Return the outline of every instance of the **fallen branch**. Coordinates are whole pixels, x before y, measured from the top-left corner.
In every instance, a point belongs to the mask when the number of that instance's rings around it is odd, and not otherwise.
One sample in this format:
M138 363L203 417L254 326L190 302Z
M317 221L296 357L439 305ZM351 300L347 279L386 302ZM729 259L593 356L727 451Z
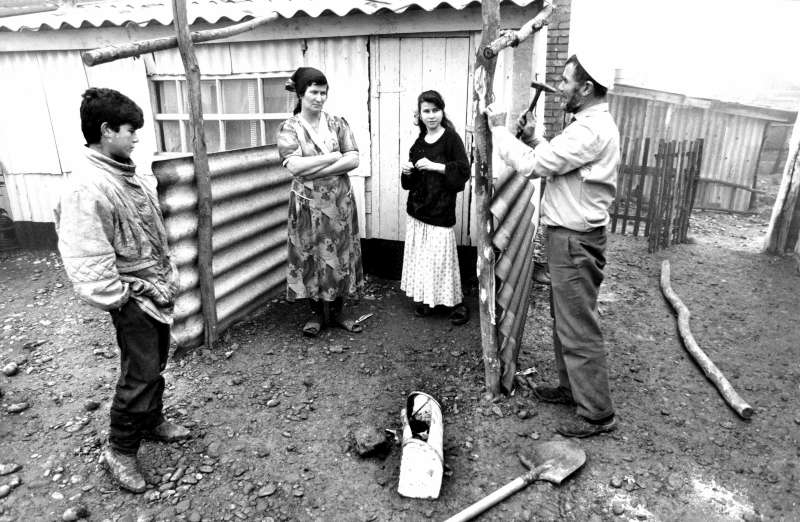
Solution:
M552 0L544 0L542 8L536 16L521 27L518 31L510 30L502 30L500 36L487 45L482 48L481 51L485 59L489 60L497 56L502 49L509 47L515 47L534 33L539 30L548 23L548 19L554 10L554 8Z
M660 280L662 292L678 314L678 327L685 346L688 351L707 376L717 388L724 399L742 418L749 419L753 413L753 408L743 400L718 368L699 347L690 330L689 324L690 312L670 286L670 265L668 260L664 260L662 264L661 278Z
M82 60L88 66L93 66L114 61L121 58L136 57L144 54L178 47L178 40L176 36L171 36L116 45L111 45L81 53ZM192 43L198 43L226 38L245 32L272 21L278 18L277 12L266 16L256 18L219 29L191 32L191 39Z

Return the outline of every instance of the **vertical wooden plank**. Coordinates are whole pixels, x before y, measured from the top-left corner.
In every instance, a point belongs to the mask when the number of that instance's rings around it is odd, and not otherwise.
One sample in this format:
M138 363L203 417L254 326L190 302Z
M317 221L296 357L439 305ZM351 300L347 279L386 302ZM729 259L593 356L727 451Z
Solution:
M465 133L468 102L468 93L465 87L468 83L469 67L469 39L465 37L450 37L445 40L445 80L441 91L446 103L446 112L466 146L466 137ZM463 207L469 204L469 193L465 190L457 194L456 209L456 219L455 232L458 244L464 244L467 239L466 229L469 225L463 221ZM465 189L469 185L465 183Z
M198 217L198 264L199 282L204 322L204 341L207 348L212 349L216 339L217 315L212 266L213 256L212 233L212 200L210 176L204 133L200 84L200 71L194 51L187 19L186 0L174 0L173 5L174 22L179 48L185 71L189 93L190 123L193 129L193 157L196 187L198 199L197 207Z
M663 172L665 146L663 140L660 140L658 144L658 150L655 156L655 166L654 175L651 181L651 186L649 203L648 208L648 219L645 234L648 238L648 251L651 253L655 251L656 239L658 235L658 210L660 207L660 189Z
M634 226L633 235L638 236L642 216L643 194L645 185L647 178L646 173L648 166L648 160L650 139L645 137L639 170L639 174L636 192L636 208L634 220Z
M378 196L379 205L373 211L378 213L379 228L377 237L394 240L405 240L399 234L399 212L398 208L399 194L399 170L400 140L398 120L400 113L399 99L400 81L400 40L396 38L381 38L380 45L379 80L377 87L380 107L379 138L379 148Z
M677 175L677 142L669 141L668 162L668 173L666 178L667 184L665 188L665 195L666 195L664 208L666 214L663 222L662 247L665 248L670 245L673 216L673 208L675 192L675 183Z
M380 107L380 95L378 87L380 82L379 66L380 62L381 40L375 36L370 36L369 41L369 87L369 129L371 145L370 158L373 169L372 174L367 182L365 198L368 205L365 209L367 227L366 238L380 237L380 225L379 221L380 211L380 125L381 118Z
M633 196L632 189L632 184L635 166L638 161L638 154L640 150L641 138L636 136L632 147L627 138L626 139L626 147L629 148L627 156L628 166L626 166L625 204L622 225L622 234L625 235L630 209L630 202Z
M407 161L409 149L419 134L419 127L415 125L413 115L417 108L416 101L418 96L423 90L423 75L424 63L422 58L424 42L422 38L400 38L399 57L400 62L399 77L399 162ZM408 192L400 188L397 203L398 232L401 240L405 240L406 222L406 204ZM399 182L399 163L395 179Z
M466 85L462 86L467 98L465 109L465 145L469 159L473 160L474 135L475 125L473 109L472 90L474 75L475 54L479 41L480 33L474 32L469 35L467 52L468 62L468 79ZM464 189L465 201L462 211L462 244L477 246L477 241L476 237L477 231L476 197L474 189L476 170L474 163L471 167L470 179Z

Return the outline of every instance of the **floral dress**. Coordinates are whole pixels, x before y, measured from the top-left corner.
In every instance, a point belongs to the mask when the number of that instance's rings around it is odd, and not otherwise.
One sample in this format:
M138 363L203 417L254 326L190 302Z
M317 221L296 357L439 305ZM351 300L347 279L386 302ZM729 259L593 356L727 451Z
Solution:
M288 247L287 300L305 299L332 301L338 298L361 296L364 280L356 206L348 174L342 174L306 181L298 177L293 179L288 212ZM345 119L322 112L320 120L320 131L313 139L309 129L296 114L284 122L278 133L278 150L284 165L292 155L306 157L334 151L344 153L358 150L351 130Z

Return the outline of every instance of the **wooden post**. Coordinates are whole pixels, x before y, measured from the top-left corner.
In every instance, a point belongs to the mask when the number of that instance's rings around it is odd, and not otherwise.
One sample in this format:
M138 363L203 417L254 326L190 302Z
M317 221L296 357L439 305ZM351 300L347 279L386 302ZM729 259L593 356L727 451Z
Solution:
M179 50L184 67L187 80L191 128L193 132L193 160L197 193L198 235L198 269L202 311L204 320L204 339L206 347L211 349L216 338L217 319L212 264L213 253L212 238L212 200L209 168L203 123L200 82L200 72L187 20L186 0L174 0L173 6L174 20Z
M493 222L490 207L492 196L492 145L490 131L486 117L481 114L474 114L475 135L475 159L476 171L474 188L476 197L477 231L477 272L479 284L479 302L482 346L485 374L486 393L489 398L494 399L500 395L500 374L501 368L498 352L495 300L495 252L492 244ZM486 57L489 53L477 52L474 75L473 98L476 107L479 100L488 104L493 101L493 83L496 66L496 56ZM481 7L483 24L480 48L484 48L496 39L500 20L498 0L482 1Z

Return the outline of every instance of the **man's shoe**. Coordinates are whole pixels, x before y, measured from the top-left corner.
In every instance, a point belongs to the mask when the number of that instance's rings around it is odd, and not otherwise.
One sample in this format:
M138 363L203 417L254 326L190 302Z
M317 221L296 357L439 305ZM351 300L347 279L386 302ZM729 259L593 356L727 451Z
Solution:
M583 417L579 417L578 419L565 423L557 427L556 431L564 437L569 437L584 438L603 433L615 431L618 424L615 417L611 417L611 419L599 424L595 424L590 422Z
M190 430L184 427L165 419L154 428L145 434L145 438L163 442L173 442L189 438L190 434Z
M535 262L534 265L534 269L532 278L534 282L543 285L551 285L551 279L546 265Z
M539 401L558 404L572 405L576 404L571 394L563 388L559 387L542 386L538 386L532 388L532 393Z
M145 491L146 487L145 479L139 469L136 456L122 454L109 447L103 452L101 461L112 477L115 482L122 488L134 493L141 493Z

